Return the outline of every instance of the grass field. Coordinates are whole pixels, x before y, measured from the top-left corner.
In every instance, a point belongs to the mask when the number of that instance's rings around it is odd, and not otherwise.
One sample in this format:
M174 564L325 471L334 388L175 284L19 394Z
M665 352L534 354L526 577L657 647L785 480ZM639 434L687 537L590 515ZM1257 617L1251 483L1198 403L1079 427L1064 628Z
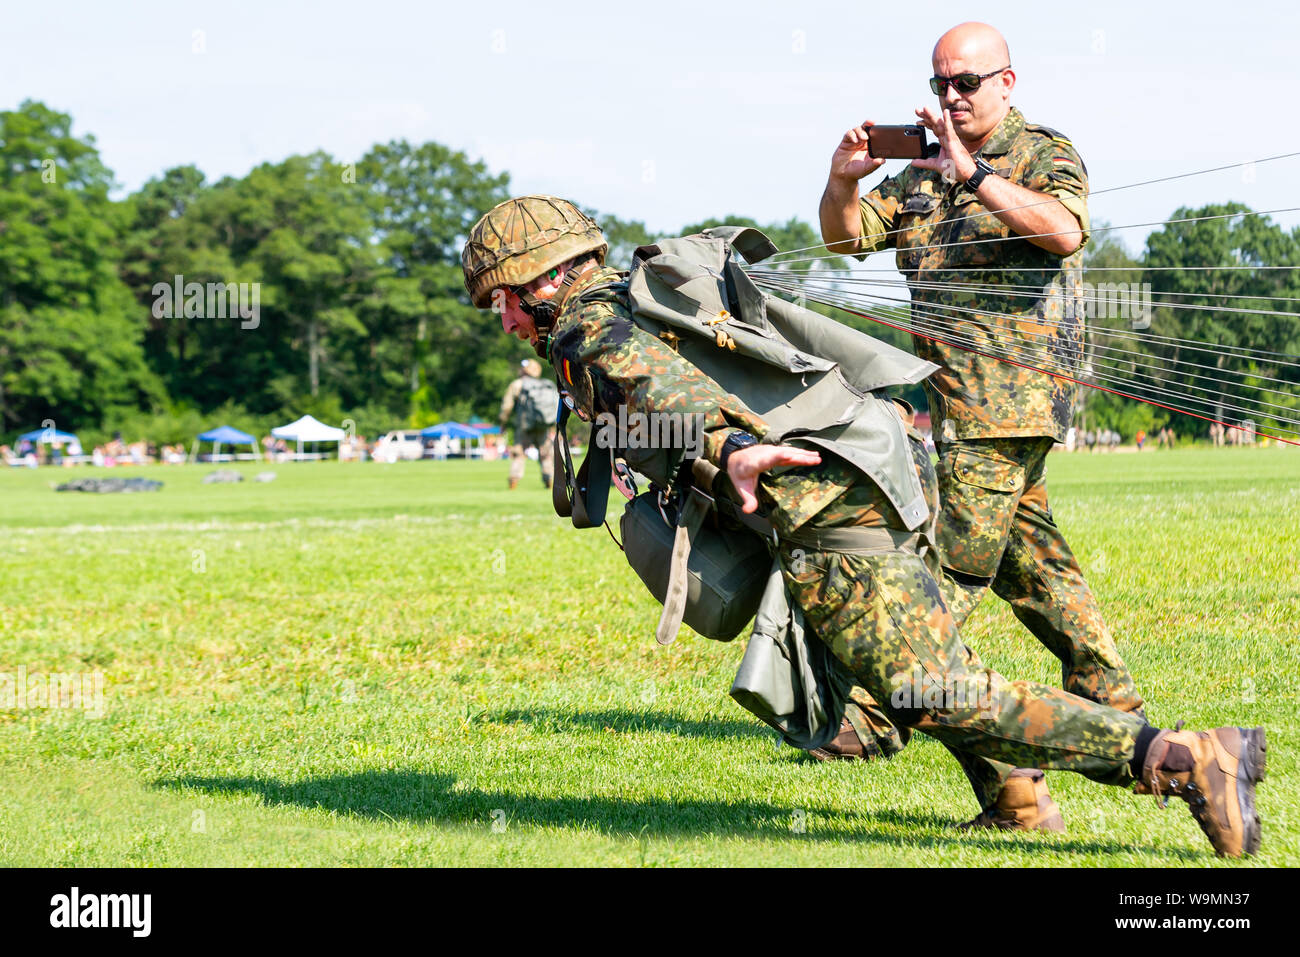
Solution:
M509 494L502 463L278 464L272 484L200 485L208 466L111 470L165 480L161 493L133 495L54 494L49 484L93 469L0 472L0 675L103 672L103 717L68 708L0 710L0 865L893 865L1244 866L1217 860L1180 801L1159 812L1153 801L1053 771L1048 778L1070 828L1066 836L965 835L952 828L977 810L960 769L934 741L922 737L891 763L822 765L785 746L726 696L743 648L684 635L666 650L652 641L658 611L603 530L575 531L555 519L532 466L524 489ZM1256 865L1300 865L1300 779L1295 762L1300 675L1300 451L1265 449L1052 457L1050 469L1055 515L1072 542L1158 725L1267 725L1270 777L1259 788L1265 843ZM991 596L970 621L966 640L1006 676L1059 682L1057 665Z

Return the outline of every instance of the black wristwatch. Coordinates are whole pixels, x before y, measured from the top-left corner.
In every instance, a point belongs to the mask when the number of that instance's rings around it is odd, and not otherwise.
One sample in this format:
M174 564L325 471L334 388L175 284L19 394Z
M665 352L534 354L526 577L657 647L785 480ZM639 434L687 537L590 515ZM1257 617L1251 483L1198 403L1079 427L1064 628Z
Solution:
M976 192L987 175L996 173L993 167L982 158L975 158L976 171L966 180L966 185L972 193Z
M730 455L740 449L759 444L757 438L751 434L743 431L738 430L731 433L724 443L720 456L719 468L722 472L726 472Z

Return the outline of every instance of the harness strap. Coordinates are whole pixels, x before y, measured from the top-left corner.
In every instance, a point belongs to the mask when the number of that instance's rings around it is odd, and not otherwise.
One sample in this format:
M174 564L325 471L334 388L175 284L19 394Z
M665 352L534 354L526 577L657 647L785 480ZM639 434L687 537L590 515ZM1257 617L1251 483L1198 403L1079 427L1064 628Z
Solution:
M681 509L674 535L674 543L670 561L668 584L661 615L655 634L657 644L668 645L674 641L683 619L689 590L688 561L693 542L710 508L711 500L697 489L692 488Z
M817 551L837 552L848 554L877 554L901 550L919 554L922 543L922 534L894 529L883 526L849 526L830 528L812 528L802 527L781 536L782 541L807 547Z
M575 474L569 448L566 425L571 412L561 400L554 441L553 460L557 466L555 472L563 474L563 486L558 479L552 482L553 506L558 516L570 518L574 528L594 528L604 523L611 477L611 463L610 450L593 441L580 467Z

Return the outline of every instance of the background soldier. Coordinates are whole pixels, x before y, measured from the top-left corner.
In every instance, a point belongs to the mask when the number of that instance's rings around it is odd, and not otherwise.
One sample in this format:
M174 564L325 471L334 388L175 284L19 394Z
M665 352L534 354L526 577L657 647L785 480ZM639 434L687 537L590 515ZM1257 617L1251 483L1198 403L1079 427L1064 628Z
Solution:
M941 367L926 383L940 459L938 541L945 572L945 595L957 623L962 624L989 588L1009 603L1018 619L1061 661L1066 690L1123 711L1139 711L1143 705L1072 552L1052 518L1046 487L1046 457L1054 442L1064 441L1077 387L1066 381L986 357L1008 353L1033 356L1068 373L1083 356L1082 247L1088 236L1086 168L1069 140L1052 129L1030 123L1009 103L1015 80L1005 40L991 25L967 22L945 33L934 47L932 88L940 108L922 107L916 114L937 139L942 151L931 159L917 160L859 200L858 181L885 162L868 154L866 123L847 131L834 155L819 215L827 248L857 255L895 245L898 268L912 285L912 302L943 316L967 350L914 336L916 353ZM974 785L992 804L1009 767ZM1043 290L1039 296L1016 295L1028 288Z
M957 624L902 518L881 488L862 471L834 454L758 441L770 432L764 420L640 324L629 308L625 275L601 266L608 247L597 225L569 202L544 195L506 201L485 214L472 229L461 259L472 303L483 309L498 296L503 330L529 342L548 360L576 405L591 419L625 408L631 413L688 413L702 417L702 455L729 478L730 491L748 514L763 504L777 536L784 578L809 627L878 703L897 727L919 729L941 741L960 760L1071 770L1105 783L1183 797L1218 852L1234 856L1255 851L1260 840L1253 785L1264 773L1264 729L1223 728L1201 733L1155 730L1143 719L1035 682L1009 682L983 665L961 641ZM917 695L905 704L895 703L890 694L921 673L949 688L979 688L977 695ZM914 464L933 481L928 456L919 455ZM871 539L873 547L846 546ZM666 477L649 475L665 488Z
M514 428L514 443L510 450L509 488L514 489L523 477L528 448L536 448L544 486L550 489L553 475L551 447L559 398L557 387L548 379L541 378L541 366L534 358L521 361L520 375L507 387L500 406L499 421L504 428L513 416Z

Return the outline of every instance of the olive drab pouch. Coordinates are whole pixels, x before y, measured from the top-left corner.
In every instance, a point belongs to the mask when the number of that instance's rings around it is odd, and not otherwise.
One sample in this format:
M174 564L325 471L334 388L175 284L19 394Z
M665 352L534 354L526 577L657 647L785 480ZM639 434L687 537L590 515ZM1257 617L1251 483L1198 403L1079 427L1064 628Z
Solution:
M682 621L703 637L723 641L733 641L753 618L766 585L771 558L763 539L749 530L729 528L720 518L706 494L692 487L676 516L672 516L657 488L643 493L627 503L621 521L621 533L626 559L647 588L664 607L655 639L661 644L672 643Z
M681 473L690 477L678 482L675 496L653 488L628 502L620 522L624 554L632 569L664 608L654 635L660 645L672 644L683 621L701 636L729 642L743 631L758 609L771 565L770 540L771 524L744 514L729 501L717 499L710 493L719 470L696 458Z

